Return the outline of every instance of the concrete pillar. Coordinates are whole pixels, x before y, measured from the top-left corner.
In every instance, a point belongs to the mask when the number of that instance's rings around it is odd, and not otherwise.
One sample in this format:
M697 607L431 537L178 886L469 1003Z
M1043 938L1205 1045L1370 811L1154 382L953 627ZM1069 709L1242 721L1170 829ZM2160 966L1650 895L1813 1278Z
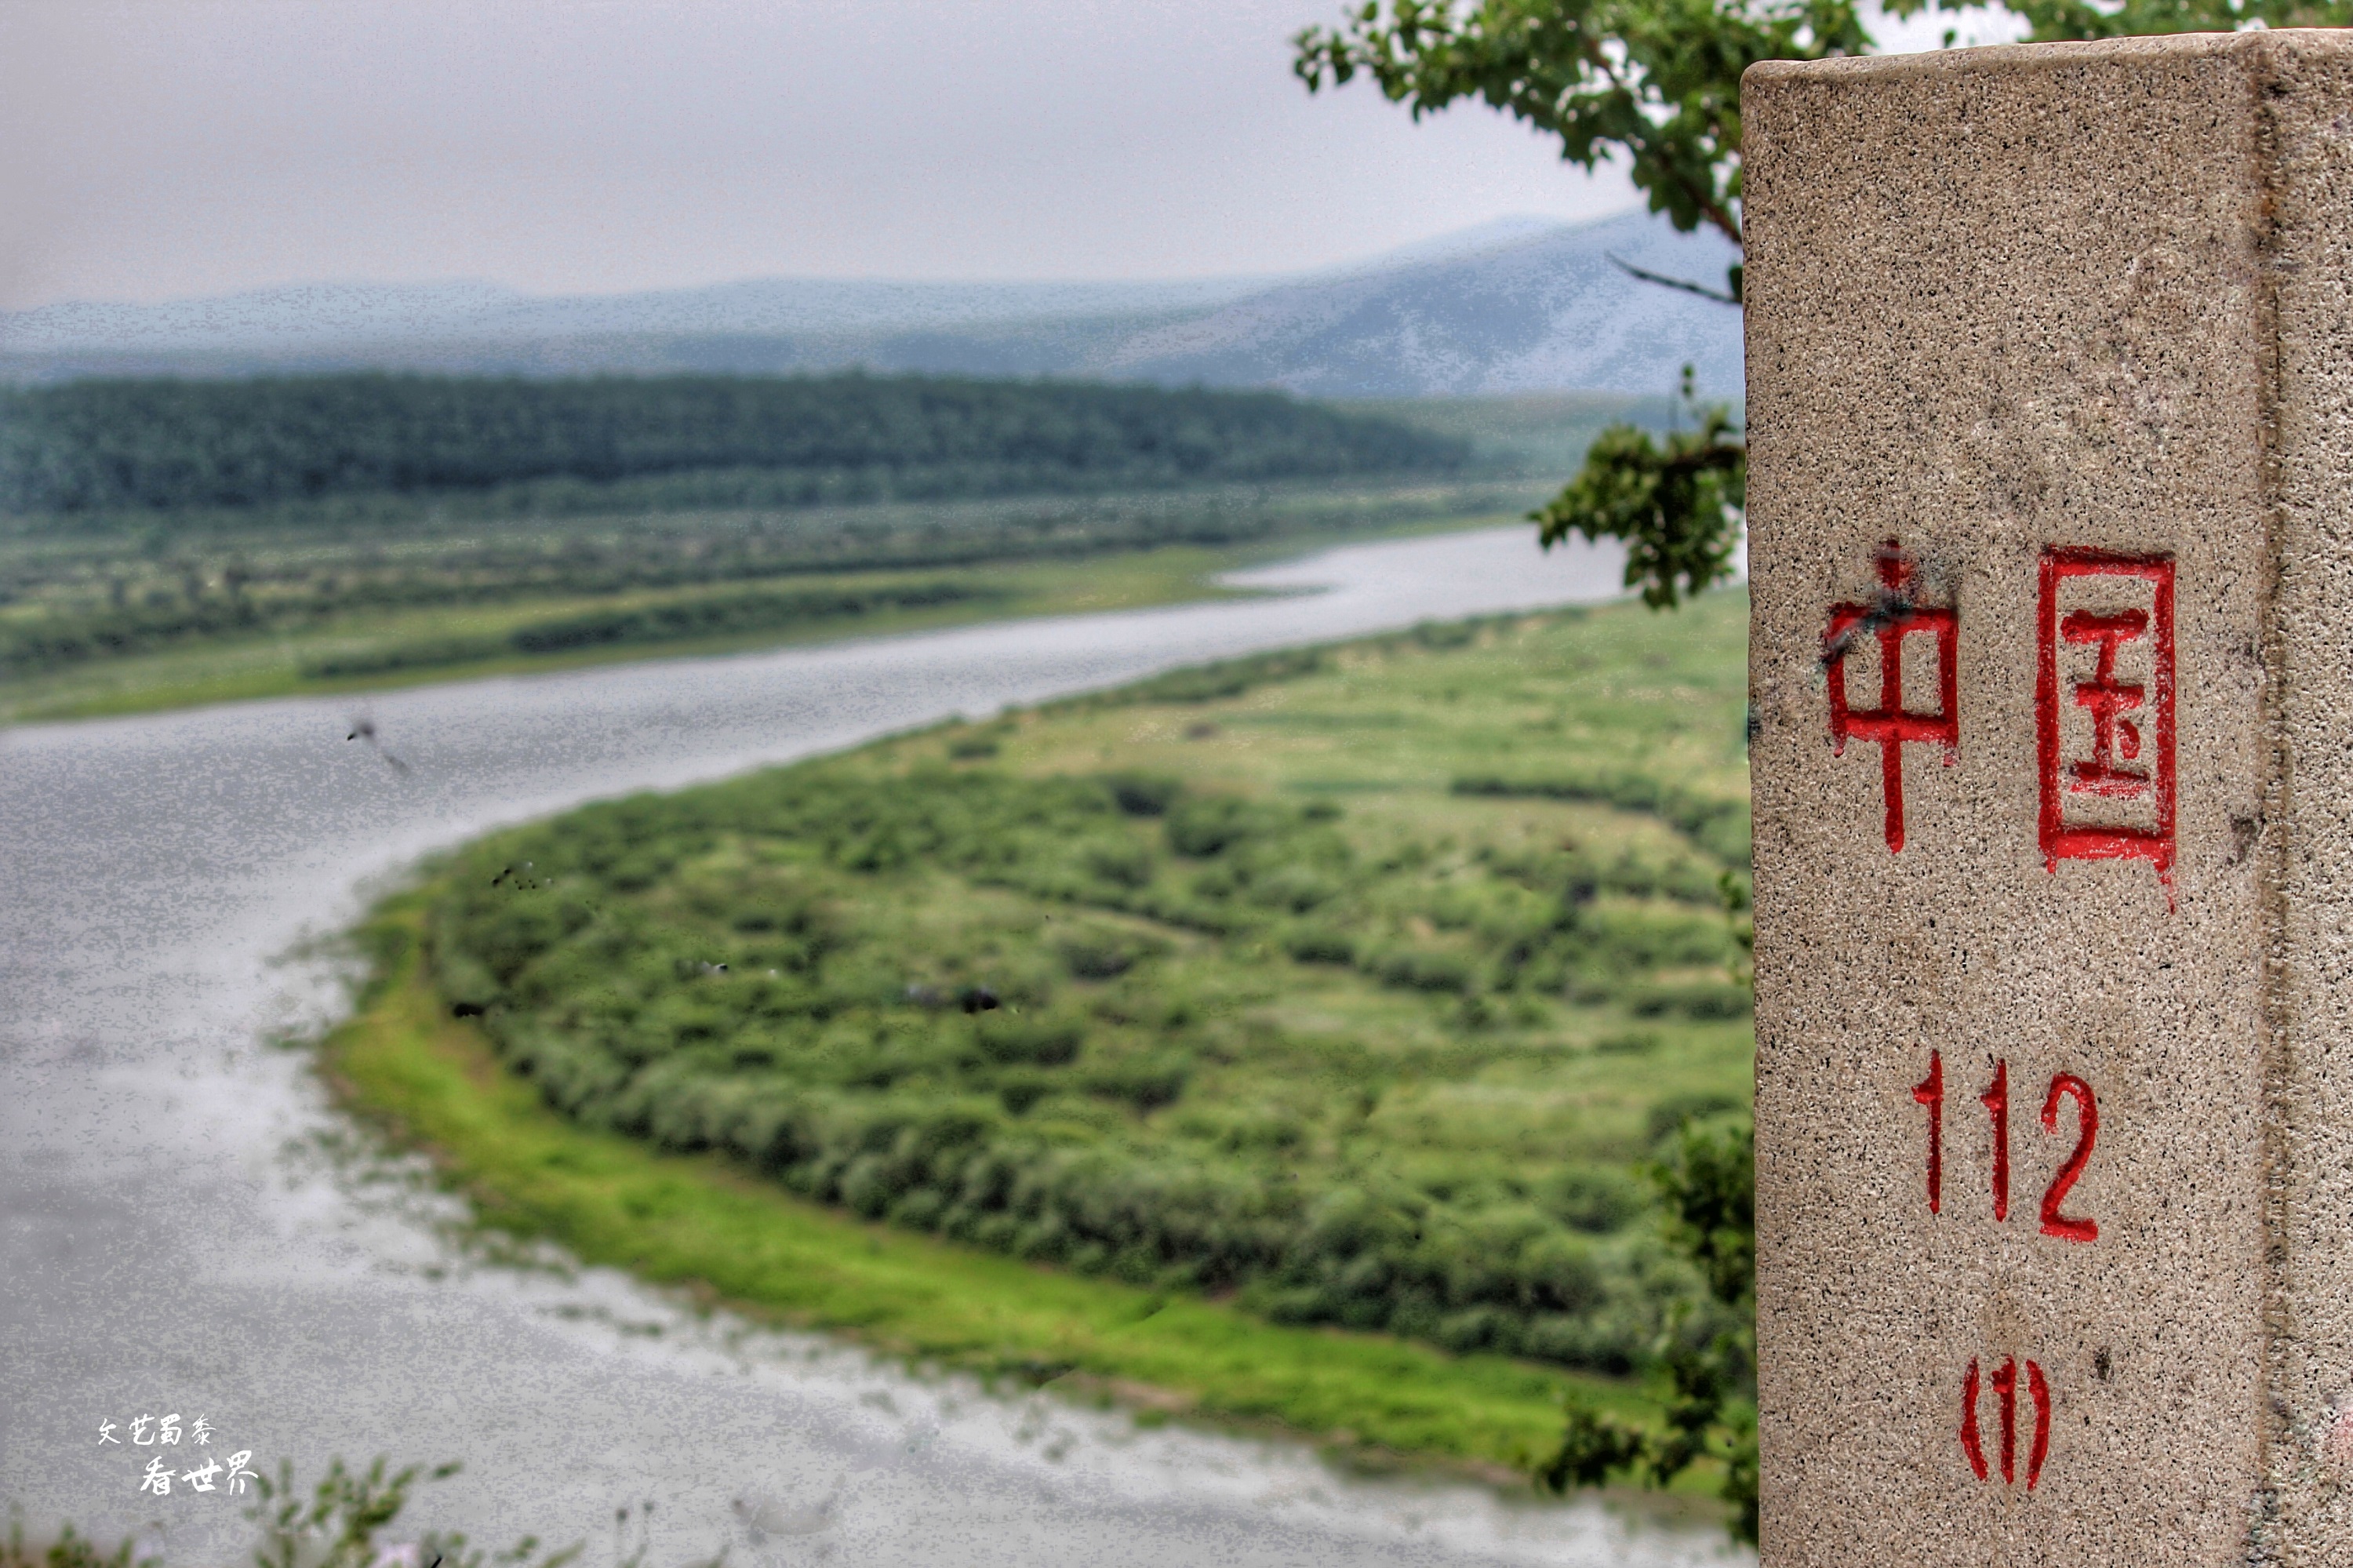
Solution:
M2353 33L2287 30L1755 67L1745 82L1758 1029L1758 1295L1764 1558L1768 1564L2353 1565Z

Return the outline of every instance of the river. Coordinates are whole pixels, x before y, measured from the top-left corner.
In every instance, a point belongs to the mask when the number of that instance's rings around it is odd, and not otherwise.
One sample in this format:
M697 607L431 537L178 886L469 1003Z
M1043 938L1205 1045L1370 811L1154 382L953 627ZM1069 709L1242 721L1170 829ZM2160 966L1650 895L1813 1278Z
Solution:
M380 1153L328 1107L297 1041L344 1006L346 968L320 947L422 854L498 824L618 792L707 779L960 714L979 715L1188 662L1451 617L1613 597L1620 558L1590 548L1537 554L1524 526L1347 546L1234 577L1264 596L1142 611L1024 621L758 654L457 683L355 699L295 699L0 732L0 1501L20 1503L36 1531L67 1519L107 1542L137 1530L177 1568L239 1561L249 1531L225 1489L140 1490L156 1456L182 1472L238 1450L315 1479L332 1457L466 1461L462 1475L421 1491L391 1535L435 1524L501 1547L522 1531L591 1545L584 1568L614 1562L617 1510L634 1547L652 1499L649 1563L665 1568L729 1549L731 1563L1276 1564L1682 1564L1728 1560L1719 1532L1577 1504L1520 1503L1470 1485L1341 1476L1298 1446L1132 1421L1043 1394L993 1396L964 1378L924 1377L818 1337L760 1330L554 1255L484 1256L412 1161ZM136 1417L180 1414L177 1447Z

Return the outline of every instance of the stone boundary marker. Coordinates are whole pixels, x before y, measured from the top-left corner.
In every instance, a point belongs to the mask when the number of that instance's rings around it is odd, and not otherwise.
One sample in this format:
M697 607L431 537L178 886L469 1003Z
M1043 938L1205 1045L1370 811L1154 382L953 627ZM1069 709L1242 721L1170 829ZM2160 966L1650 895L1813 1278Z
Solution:
M1758 1330L1766 1564L2353 1565L2353 32L2283 31L1754 67L1745 80L1758 1058Z

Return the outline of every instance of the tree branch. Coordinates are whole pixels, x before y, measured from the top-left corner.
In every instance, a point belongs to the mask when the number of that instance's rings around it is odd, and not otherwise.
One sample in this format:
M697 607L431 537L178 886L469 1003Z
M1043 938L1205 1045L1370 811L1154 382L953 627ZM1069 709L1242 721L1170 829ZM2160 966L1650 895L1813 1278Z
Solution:
M1736 246L1744 245L1744 236L1738 220L1716 199L1713 187L1702 189L1675 163L1672 157L1658 152L1648 136L1627 138L1627 144L1639 163L1644 152L1650 152L1662 173L1681 189L1703 217ZM1587 49L1586 57L1614 88L1638 101L1643 97L1640 90L1630 87L1605 48ZM1739 301L1727 295L1710 295L1737 306ZM1671 284L1679 287L1693 287L1685 284ZM1693 291L1708 292L1704 288Z
M1608 260L1630 275L1642 281L1697 295L1717 302L1738 307L1742 302L1727 292L1711 289L1699 283L1651 272L1634 266L1613 254L1608 254Z

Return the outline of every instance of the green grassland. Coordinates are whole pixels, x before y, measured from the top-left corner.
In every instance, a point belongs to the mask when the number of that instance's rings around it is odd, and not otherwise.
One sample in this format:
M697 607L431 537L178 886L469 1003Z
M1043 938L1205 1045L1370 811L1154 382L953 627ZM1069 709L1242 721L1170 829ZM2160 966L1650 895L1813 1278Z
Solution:
M670 654L707 653L1008 616L1135 606L1210 594L1201 575L1285 547L1517 518L1563 482L1597 431L1615 418L1658 423L1660 400L1582 394L1387 402L1325 408L1262 398L1211 399L1229 420L1187 436L1198 475L1104 488L1129 471L1119 442L1042 466L931 471L935 494L888 462L913 435L876 436L855 484L804 486L801 470L733 469L596 479L560 471L502 482L397 491L354 489L349 473L318 494L290 493L301 432L220 421L185 434L206 461L171 458L170 431L121 431L97 416L118 403L195 397L190 387L124 382L93 389L81 445L129 442L148 504L0 514L0 723L118 714L240 698L338 692ZM459 423L439 432L480 460L554 461L534 444L509 452ZM1435 444L1436 470L1361 446L1365 431ZM1200 474L1326 461L1348 471L1220 482ZM360 454L388 472L433 455L385 439ZM516 394L509 386L455 382L409 388L460 400ZM1039 389L957 384L971 397L1035 398ZM807 389L782 383L748 391L791 398ZM302 384L273 384L278 403ZM1010 495L990 486L1042 486Z
M1287 548L1511 520L1535 493L1521 481L1464 483L1326 485L763 512L458 520L407 506L293 530L247 519L243 532L181 517L121 535L0 536L0 723L137 712L223 700L366 689L668 655L707 653L1009 617L1125 608L1217 596L1207 577Z
M330 1042L329 1061L353 1104L397 1120L502 1221L551 1234L586 1256L944 1362L1077 1379L1144 1404L1263 1422L1402 1453L1523 1468L1557 1439L1560 1398L1577 1388L1636 1410L1658 1333L1705 1319L1690 1266L1662 1243L1641 1164L1690 1120L1746 1116L1752 1049L1736 920L1747 876L1742 599L1718 593L1668 619L1627 607L1488 620L1239 662L666 796L600 804L470 845L377 920L378 980L359 1017Z
M1501 1478L1522 1473L1557 1440L1563 1397L1571 1391L1604 1408L1639 1416L1650 1404L1640 1388L1493 1356L1453 1356L1384 1336L1275 1327L1228 1303L1015 1260L807 1202L720 1152L667 1153L627 1135L586 1128L549 1108L531 1082L504 1070L480 1031L452 1017L418 961L423 912L415 899L388 906L368 934L380 963L365 1010L329 1041L326 1066L343 1100L433 1150L443 1172L476 1198L486 1224L555 1238L587 1263L617 1266L769 1320L845 1332L879 1350L1022 1385L1124 1402L1149 1423L1174 1415L1310 1435L1370 1463L1392 1455L1451 1461Z
M496 674L558 670L659 656L710 655L842 637L903 633L990 619L1102 611L1218 597L1213 575L1259 556L1263 549L1176 546L1127 552L1092 561L1011 561L958 568L790 575L735 588L714 586L552 596L492 605L444 604L332 618L303 631L203 637L172 648L86 661L0 683L0 723L120 715L232 700L374 690Z

